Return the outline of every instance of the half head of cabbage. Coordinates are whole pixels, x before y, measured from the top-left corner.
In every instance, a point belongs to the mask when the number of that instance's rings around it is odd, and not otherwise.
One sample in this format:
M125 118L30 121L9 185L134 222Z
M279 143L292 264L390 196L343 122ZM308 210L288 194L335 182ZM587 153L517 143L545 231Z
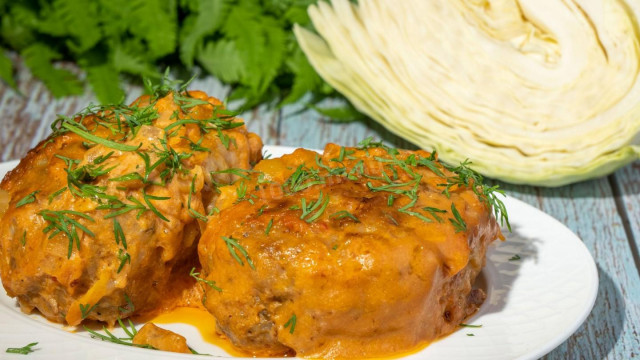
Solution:
M441 160L454 164L470 158L473 168L484 175L509 182L548 186L557 186L607 174L640 157L640 32L637 21L640 17L640 2L628 0L406 0L360 0L357 5L347 0L334 0L330 3L320 2L308 9L317 34L298 26L294 30L300 45L317 72L330 84L342 93L361 111L382 124L389 130L425 149L437 151Z

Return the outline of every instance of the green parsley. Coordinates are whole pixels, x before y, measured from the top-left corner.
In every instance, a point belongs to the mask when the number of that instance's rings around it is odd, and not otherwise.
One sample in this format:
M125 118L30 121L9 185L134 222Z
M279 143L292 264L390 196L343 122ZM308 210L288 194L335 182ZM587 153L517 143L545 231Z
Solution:
M230 0L199 3L180 1L172 2L152 1L114 6L108 2L98 2L88 6L79 6L72 0L59 0L52 6L42 6L38 3L9 3L0 10L1 18L11 18L11 26L2 27L1 32L5 48L19 53L35 77L39 78L55 97L83 94L85 84L89 84L101 103L118 103L124 98L121 82L124 74L156 80L162 78L161 68L167 67L191 70L196 66L234 88L229 99L241 100L246 110L260 103L292 103L310 92L314 101L337 94L315 71L298 45L292 31L293 24L309 27L311 23L305 9L316 0L301 0L281 2L261 2ZM75 62L87 76L82 79L67 69L56 66L56 61ZM0 54L9 70L0 72L0 77L9 84L15 84L11 70L11 59ZM195 99L176 99L183 111L198 103ZM146 83L149 90L162 94L166 86L154 86L149 79ZM94 22L88 20L99 18L115 20ZM236 26L243 22L242 30ZM93 55L97 52L101 55L97 58Z

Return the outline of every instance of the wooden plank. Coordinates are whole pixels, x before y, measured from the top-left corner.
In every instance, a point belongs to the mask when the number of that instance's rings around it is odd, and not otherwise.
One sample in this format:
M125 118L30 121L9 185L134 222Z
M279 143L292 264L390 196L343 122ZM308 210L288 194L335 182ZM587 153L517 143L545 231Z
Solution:
M323 149L327 142L335 142L347 146L353 146L365 138L369 136L379 139L390 145L403 148L416 149L414 145L392 134L377 123L369 119L346 123L333 123L327 118L320 115L313 110L307 109L300 103L282 107L282 119L280 124L279 145L298 146L310 148ZM331 107L334 103L327 101L320 106Z
M640 266L640 258L637 253L640 252L640 161L636 161L619 170L615 173L613 178L619 190L619 199L625 212L624 217L625 224L629 232L635 246L636 266Z
M82 110L91 103L96 103L96 97L87 89L84 95L55 99L42 83L33 77L30 72L21 62L17 62L16 71L16 78L21 95L4 84L0 84L0 142L0 161L7 161L21 158L39 142L47 137L51 132L50 126L60 113L69 117ZM277 124L279 117L278 110L262 106L254 110L241 115L246 121L249 130L263 135L265 143L277 143ZM224 100L229 92L229 86L224 85L213 77L205 77L193 81L189 87L190 90L201 90L210 95ZM125 89L127 95L124 103L130 103L143 93L142 87L135 85L127 85ZM69 66L68 68L77 73L79 69Z
M628 240L607 177L563 187L540 190L541 209L563 223L578 235L589 249L597 264L600 278L598 297L592 312L578 332L549 355L549 359L571 359L575 358L594 359L622 359L640 355L640 339L637 335L640 331L640 324L637 320L640 316L640 279L633 260Z
M95 100L94 95L87 93L80 96L55 99L42 83L32 77L30 72L22 63L18 62L16 68L16 78L20 94L3 84L0 87L0 161L6 161L21 158L33 147L50 133L50 125L56 118L56 114L73 114L79 111Z
M580 329L574 335L545 357L545 359L620 359L639 355L640 344L636 334L640 333L636 319L640 318L640 283L620 217L607 178L552 189L505 184L501 184L508 194L541 209L562 222L581 237L596 260L600 274L600 286L597 300L593 311ZM285 108L283 112L281 142L288 145L322 148L325 142L335 142L351 146L364 137L373 135L395 145L404 143L379 126L370 128L368 123L332 124L307 111L297 112ZM640 215L640 211L636 211L636 220ZM640 203L635 197L636 206Z
M596 259L600 273L600 288L594 311L577 333L546 357L550 359L583 358L609 359L628 358L639 355L640 344L636 334L640 333L636 319L640 318L640 283L624 229L622 217L618 214L611 190L606 178L555 189L543 189L524 186L502 185L509 194L541 209L563 222L581 237ZM0 87L0 161L19 158L49 133L49 126L57 113L72 114L82 109L95 98L90 95L55 100L38 81L31 78L28 71L18 64L18 82L21 91L29 96L23 97L4 86ZM280 110L264 107L242 114L250 130L260 134L266 144L273 144L322 148L327 141L353 146L368 135L380 138L391 145L410 149L412 145L393 135L371 120L367 120L346 124L335 124L296 103ZM618 172L615 178L623 192L623 199L630 221L629 225L636 239L640 239L640 184L636 179L640 178L640 164L636 163ZM199 89L217 97L224 98L229 89L210 77L193 83L190 89ZM129 87L129 101L142 92L139 87Z

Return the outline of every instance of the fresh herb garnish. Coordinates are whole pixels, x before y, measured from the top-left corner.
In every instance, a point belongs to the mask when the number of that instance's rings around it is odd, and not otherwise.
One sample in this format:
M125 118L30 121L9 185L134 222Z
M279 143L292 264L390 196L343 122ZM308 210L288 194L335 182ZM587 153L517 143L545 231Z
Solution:
M307 204L305 197L301 199L301 204L300 208L302 211L300 218L304 220L308 223L310 223L320 217L328 205L330 198L328 195L325 198L321 190L318 199ZM314 215L312 213L315 211ZM308 215L309 217L305 219Z
M460 186L470 187L478 197L493 209L496 219L500 218L500 223L507 226L508 230L511 231L511 227L509 221L505 205L498 197L498 195L505 196L504 191L500 189L498 185L490 186L483 184L483 177L469 167L470 161L466 160L456 167L444 165L446 169L455 173L455 175L446 177L447 184L439 185L444 187L443 193L449 197L451 189Z
M143 199L147 205L148 209L158 216L161 219L167 222L171 221L170 220L166 218L163 214L159 212L155 206L151 203L151 200L167 200L171 198L169 197L155 196L148 194L147 194L145 189L143 189Z
M249 174L257 171L252 170L237 168L229 168L227 169L215 171L210 172L211 175L218 174L230 174L235 175L246 180L250 180Z
M423 210L428 212L437 222L442 223L443 221L443 219L439 216L436 214L441 213L446 213L447 211L445 210L432 207L424 207Z
M215 281L208 280L200 277L200 273L195 271L195 267L194 266L191 270L189 275L194 278L197 282L201 282L207 285L213 289L219 292L223 292L221 288L217 287Z
M473 325L462 323L459 324L460 327L475 328L480 328L483 326L481 325Z
M69 215L80 217L91 222L95 222L90 216L76 211L66 210L59 211L43 210L38 213L45 220L49 222L49 225L43 229L44 234L51 232L49 236L50 239L60 233L62 233L66 235L69 241L68 250L68 258L70 258L72 253L74 243L76 244L76 248L80 251L80 242L77 230L78 228L91 237L95 237L94 233L76 220L70 217Z
M230 253L234 258L240 265L244 266L244 263L238 254L238 252L243 256L251 268L251 269L255 270L253 262L249 256L245 248L238 243L236 239L229 237L222 236L221 238L225 241L227 247Z
M38 342L34 342L19 348L8 348L6 349L6 353L10 353L26 355L36 350L31 349L38 344Z
M35 195L41 191L39 190L37 190L27 195L17 202L15 206L17 208L25 205L31 203L35 202L36 198Z
M315 168L307 168L304 164L300 164L296 169L288 178L283 185L283 187L288 189L290 193L298 192L312 186L326 183L325 182L325 179L319 174L319 170Z
M84 138L85 139L112 149L123 151L135 151L139 149L141 145L135 146L120 143L109 140L90 133L79 128L73 125L69 122L62 123L62 127Z
M63 193L63 192L67 190L67 187L64 187L54 192L48 196L48 200L49 204L58 196Z
M343 210L338 212L337 212L330 215L329 217L338 219L349 218L353 220L354 222L359 223L360 221L358 218L349 212L345 210Z
M121 242L125 250L126 248L127 250L127 244L125 235L121 226L117 219L114 218L113 223L113 230L116 244L118 244L118 246Z
M509 259L507 260L510 261L516 261L521 259L521 257L517 254L516 254Z
M137 333L137 331L132 321L128 319L130 329L129 327L128 329L119 317L117 320L120 325L127 335L127 337L117 337L106 328L106 326L103 326L103 330L107 335L101 334L91 329L86 326L83 326L86 331L89 332L91 337L116 344L137 347L151 349L156 349L152 346L147 344L134 344L133 339Z
M192 180L188 197L187 208L190 215L190 216L205 222L208 220L207 217L191 207L191 205L192 195L196 193L195 186L195 181L197 177L197 173L192 179Z
M268 236L273 224L273 220L275 219L271 218L265 230L265 235L267 235Z
M126 305L123 307L118 307L119 312L122 314L129 314L134 312L135 311L135 307L132 301L126 293L124 293L124 297L126 302Z
M81 317L82 319L86 319L89 314L94 310L97 305L97 303L92 305L90 304L79 304L79 306L81 313Z
M467 228L466 224L457 210L455 206L452 202L451 207L451 211L454 216L454 218L449 218L449 221L453 224L456 233L459 232L466 232Z
M131 262L131 257L129 253L124 251L123 249L119 249L117 256L117 257L120 262L117 272L119 274L126 264L130 264Z
M297 318L295 314L293 314L288 321L284 324L284 329L289 328L290 335L294 333L297 319Z

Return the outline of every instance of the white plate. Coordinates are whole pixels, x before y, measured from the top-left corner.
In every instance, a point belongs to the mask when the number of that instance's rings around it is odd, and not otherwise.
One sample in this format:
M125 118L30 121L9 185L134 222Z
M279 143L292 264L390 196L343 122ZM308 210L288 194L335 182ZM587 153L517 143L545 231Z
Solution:
M468 323L483 326L479 328L464 328L405 358L410 359L537 359L559 345L578 329L593 307L598 289L598 274L592 257L580 239L562 224L539 210L513 198L507 198L505 202L513 229L505 242L496 241L489 250L487 264L483 272L487 285L487 299L475 316ZM32 342L39 342L28 358L61 360L78 359L148 359L203 358L193 355L184 355L122 346L91 339L83 329L73 333L57 324L49 323L40 316L22 314L15 302L0 290L0 358L14 357L3 352L9 347L21 347ZM204 341L194 327L184 324L161 325L178 332L186 337L190 346L201 353L207 353L221 357L231 357L222 350ZM266 146L265 150L275 157L293 151L290 147ZM0 163L0 178L17 164L18 162ZM515 255L519 255L521 260L509 261Z

